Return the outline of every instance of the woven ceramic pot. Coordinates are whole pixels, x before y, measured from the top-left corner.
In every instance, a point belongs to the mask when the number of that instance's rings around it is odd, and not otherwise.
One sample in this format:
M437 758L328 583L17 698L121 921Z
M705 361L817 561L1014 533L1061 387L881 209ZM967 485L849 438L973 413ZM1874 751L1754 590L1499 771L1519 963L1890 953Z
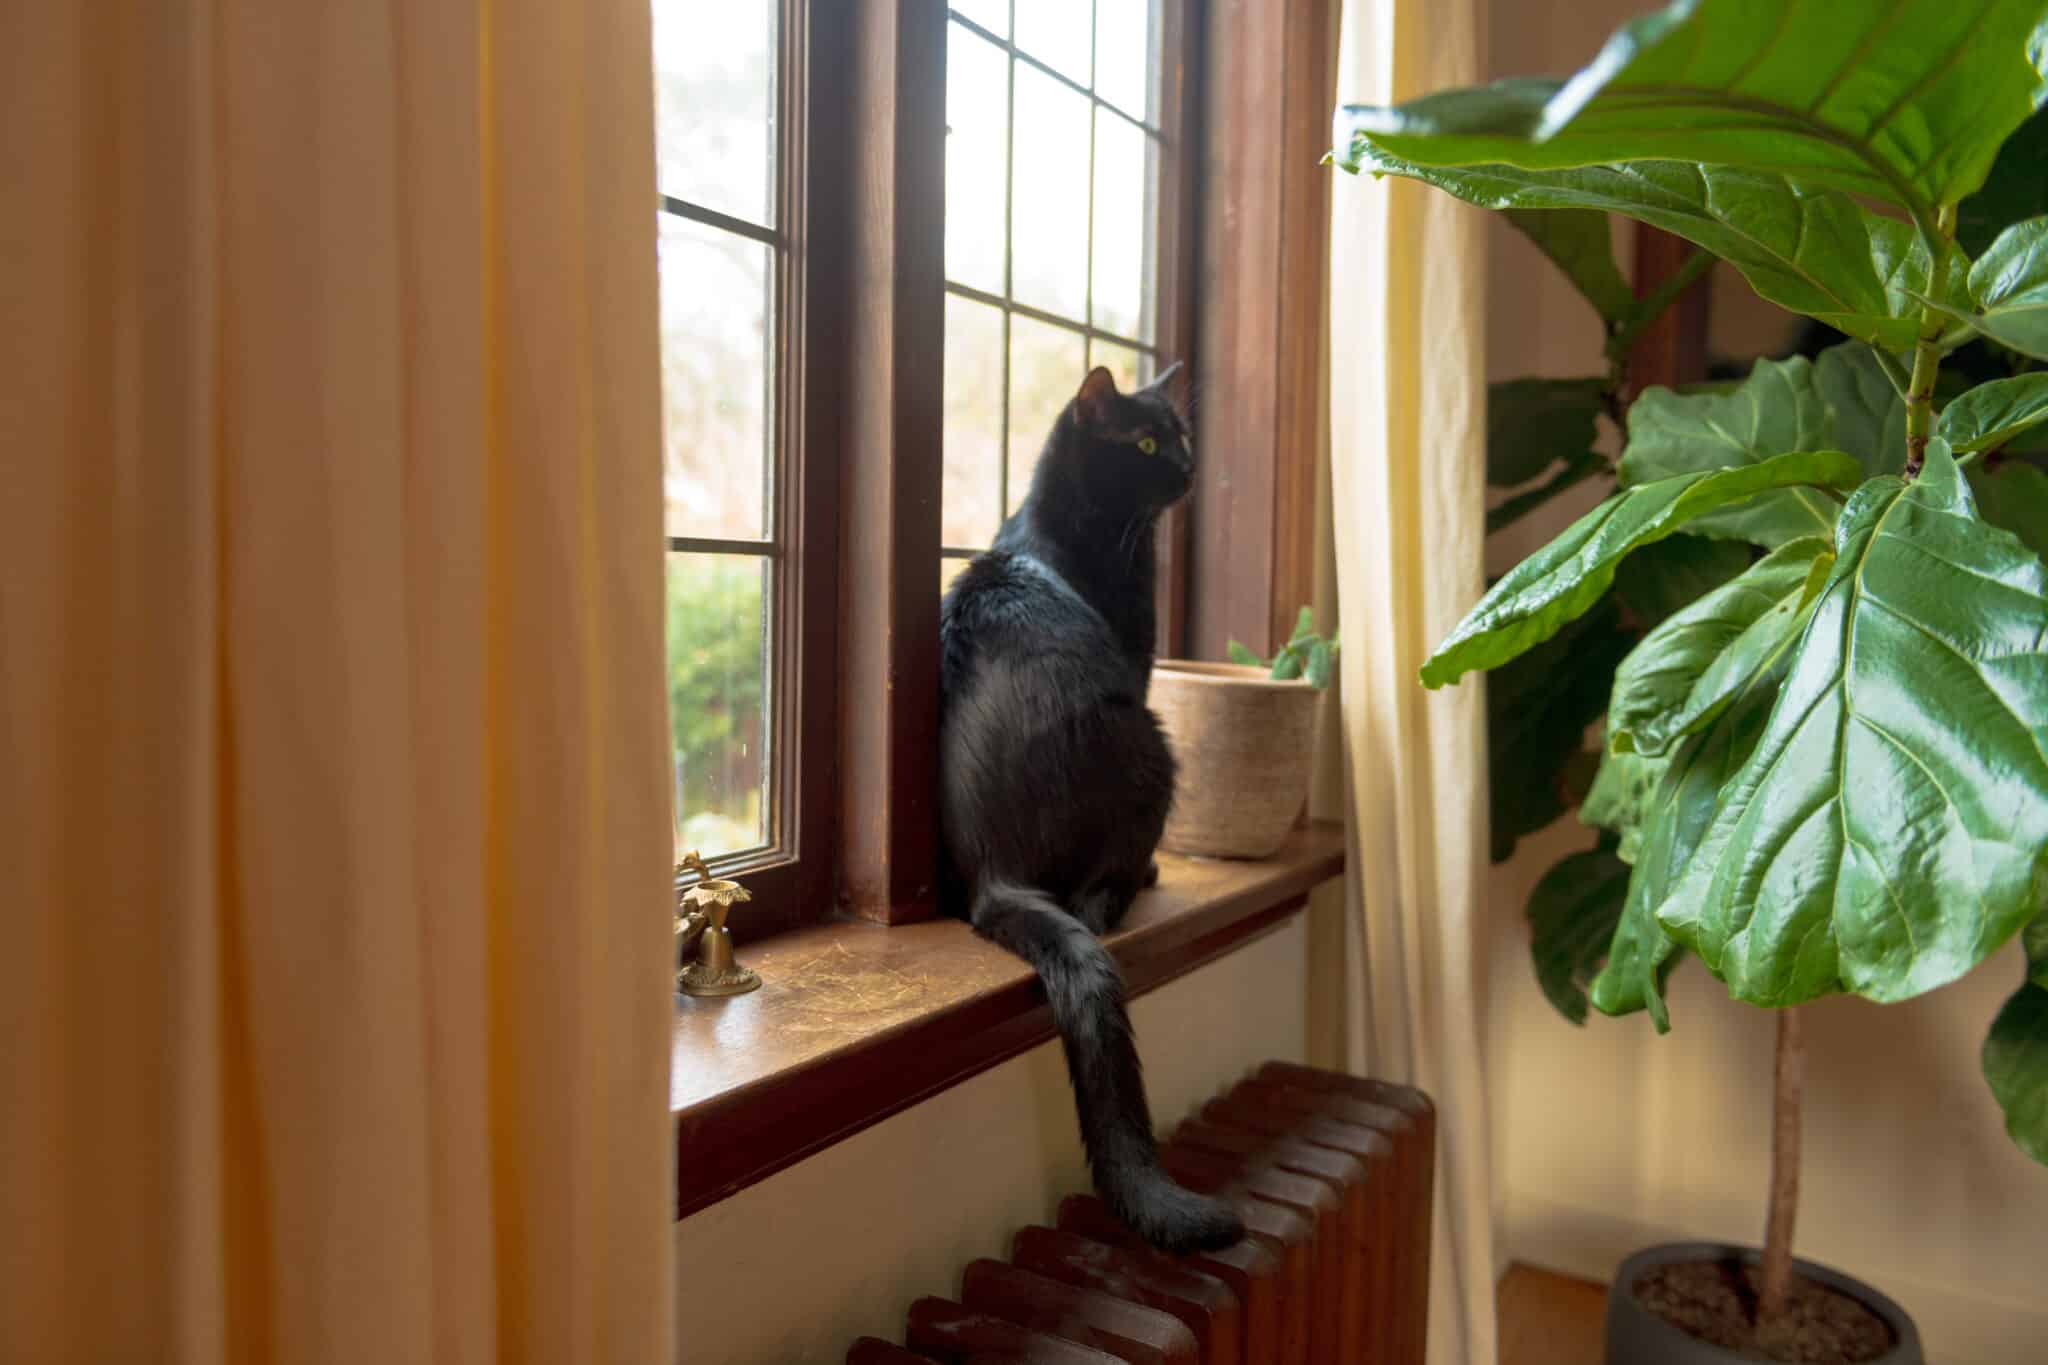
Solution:
M1307 801L1318 690L1301 680L1274 681L1262 668L1164 659L1155 666L1148 698L1164 729L1179 767L1174 802L1161 843L1170 852L1200 856L1257 859L1276 853L1299 818Z
M1749 1365L1753 1358L1696 1338L1647 1311L1635 1300L1631 1291L1637 1280L1661 1266L1685 1262L1730 1260L1753 1265L1761 1256L1756 1248L1700 1242L1658 1245L1635 1253L1622 1263L1607 1298L1605 1365ZM1895 1301L1843 1273L1794 1257L1794 1268L1802 1275L1856 1300L1881 1318L1892 1329L1894 1346L1871 1365L1925 1365L1915 1323Z

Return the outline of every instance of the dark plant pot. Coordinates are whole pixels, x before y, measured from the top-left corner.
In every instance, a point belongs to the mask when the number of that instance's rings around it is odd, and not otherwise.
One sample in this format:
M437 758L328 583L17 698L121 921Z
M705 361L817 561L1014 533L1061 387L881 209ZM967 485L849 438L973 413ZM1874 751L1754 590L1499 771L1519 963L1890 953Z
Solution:
M1762 1254L1755 1248L1701 1242L1668 1244L1647 1248L1628 1257L1618 1270L1608 1295L1605 1365L1743 1365L1753 1359L1696 1338L1646 1311L1633 1297L1632 1287L1644 1274L1660 1266L1691 1261L1737 1260L1753 1265ZM1902 1308L1880 1292L1844 1274L1795 1257L1796 1270L1811 1279L1860 1301L1892 1328L1896 1345L1871 1365L1925 1365L1916 1326Z

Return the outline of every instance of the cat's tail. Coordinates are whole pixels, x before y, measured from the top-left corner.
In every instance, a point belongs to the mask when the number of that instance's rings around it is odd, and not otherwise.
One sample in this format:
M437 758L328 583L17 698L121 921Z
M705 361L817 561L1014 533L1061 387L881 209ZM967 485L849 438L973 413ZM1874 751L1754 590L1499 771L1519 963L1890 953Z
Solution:
M1160 1166L1119 971L1107 949L1087 928L1042 892L999 882L984 884L974 898L971 915L976 930L1031 963L1043 981L1066 1055L1083 1141L1098 1190L1117 1215L1153 1246L1175 1253L1227 1246L1244 1236L1241 1221L1225 1203L1190 1192L1174 1182Z

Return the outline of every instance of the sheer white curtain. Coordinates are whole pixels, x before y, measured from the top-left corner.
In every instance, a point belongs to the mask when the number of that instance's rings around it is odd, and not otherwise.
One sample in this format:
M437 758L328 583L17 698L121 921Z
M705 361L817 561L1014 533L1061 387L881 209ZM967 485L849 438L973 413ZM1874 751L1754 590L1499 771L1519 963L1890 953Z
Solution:
M667 789L649 24L646 0L334 0L137 4L9 4L0 23L0 320L0 1079L0 1359L42 1362L666 1362L671 1352Z
M1356 1070L1422 1086L1438 1103L1440 1135L1429 1352L1432 1365L1489 1365L1494 1359L1494 1220L1482 1024L1485 999L1486 754L1481 683L1430 693L1416 682L1419 664L1483 589L1485 364L1483 216L1412 183L1335 174L1332 223L1329 524L1343 624L1342 713L1353 851L1347 888L1353 965L1347 1062ZM1480 78L1479 15L1474 0L1344 0L1336 91L1342 102L1387 104Z

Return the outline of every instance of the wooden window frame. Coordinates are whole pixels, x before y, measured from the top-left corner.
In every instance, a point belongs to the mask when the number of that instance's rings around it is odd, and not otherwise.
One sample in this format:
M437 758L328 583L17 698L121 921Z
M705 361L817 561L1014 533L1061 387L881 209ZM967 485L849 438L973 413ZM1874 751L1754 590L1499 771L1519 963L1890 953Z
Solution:
M662 211L773 247L774 346L778 371L770 417L773 463L770 531L771 593L765 600L770 703L762 721L770 742L767 846L709 860L714 873L743 876L755 898L733 928L744 942L813 921L830 901L834 875L830 785L837 756L833 710L816 702L832 692L837 534L833 412L815 380L837 364L813 304L821 296L819 271L831 267L812 248L819 220L814 216L816 165L811 129L818 76L809 0L779 0L776 37L776 147L772 230L660 194ZM669 551L760 554L755 542L670 536ZM692 878L678 873L678 890Z
M1265 655L1289 635L1298 607L1313 600L1317 446L1323 426L1321 387L1328 279L1331 168L1323 165L1335 102L1336 4L1331 0L1217 0L1210 8L1204 51L1206 127L1201 178L1200 408L1197 414L1198 478L1190 503L1185 646L1195 658L1222 659L1233 637Z
M1683 290L1669 308L1641 332L1630 351L1628 374L1631 399L1651 386L1673 387L1707 378L1711 288L1709 271ZM1634 226L1632 287L1637 298L1646 298L1679 273L1700 248L1673 234L1640 222Z
M755 892L734 930L743 943L837 914L890 925L935 915L938 604L931 577L940 557L944 337L945 67L949 13L945 0L782 1L781 112L787 134L778 166L783 262L777 308L792 372L782 387L784 570L777 575L776 779L792 829L778 831L775 861L724 860ZM1313 505L1329 173L1320 165L1333 89L1334 0L1163 0L1156 355L1185 364L1182 394L1198 389L1196 495L1170 515L1160 538L1158 654L1218 658L1232 636L1269 649L1312 589Z
M787 683L777 690L775 777L794 825L765 866L753 856L718 860L755 890L749 914L733 920L742 943L840 913L881 923L915 922L935 915L938 602L931 586L939 545L944 329L945 54L949 16L945 0L868 0L846 4L783 0L780 109L786 134L778 168L784 271L778 305L786 356L796 357L782 403L784 519L790 547L779 575L774 648ZM1193 315L1198 168L1185 150L1198 145L1197 60L1202 0L1163 0L1157 342L1160 357L1191 359L1196 343ZM1162 539L1161 651L1177 647L1182 629L1181 517Z

